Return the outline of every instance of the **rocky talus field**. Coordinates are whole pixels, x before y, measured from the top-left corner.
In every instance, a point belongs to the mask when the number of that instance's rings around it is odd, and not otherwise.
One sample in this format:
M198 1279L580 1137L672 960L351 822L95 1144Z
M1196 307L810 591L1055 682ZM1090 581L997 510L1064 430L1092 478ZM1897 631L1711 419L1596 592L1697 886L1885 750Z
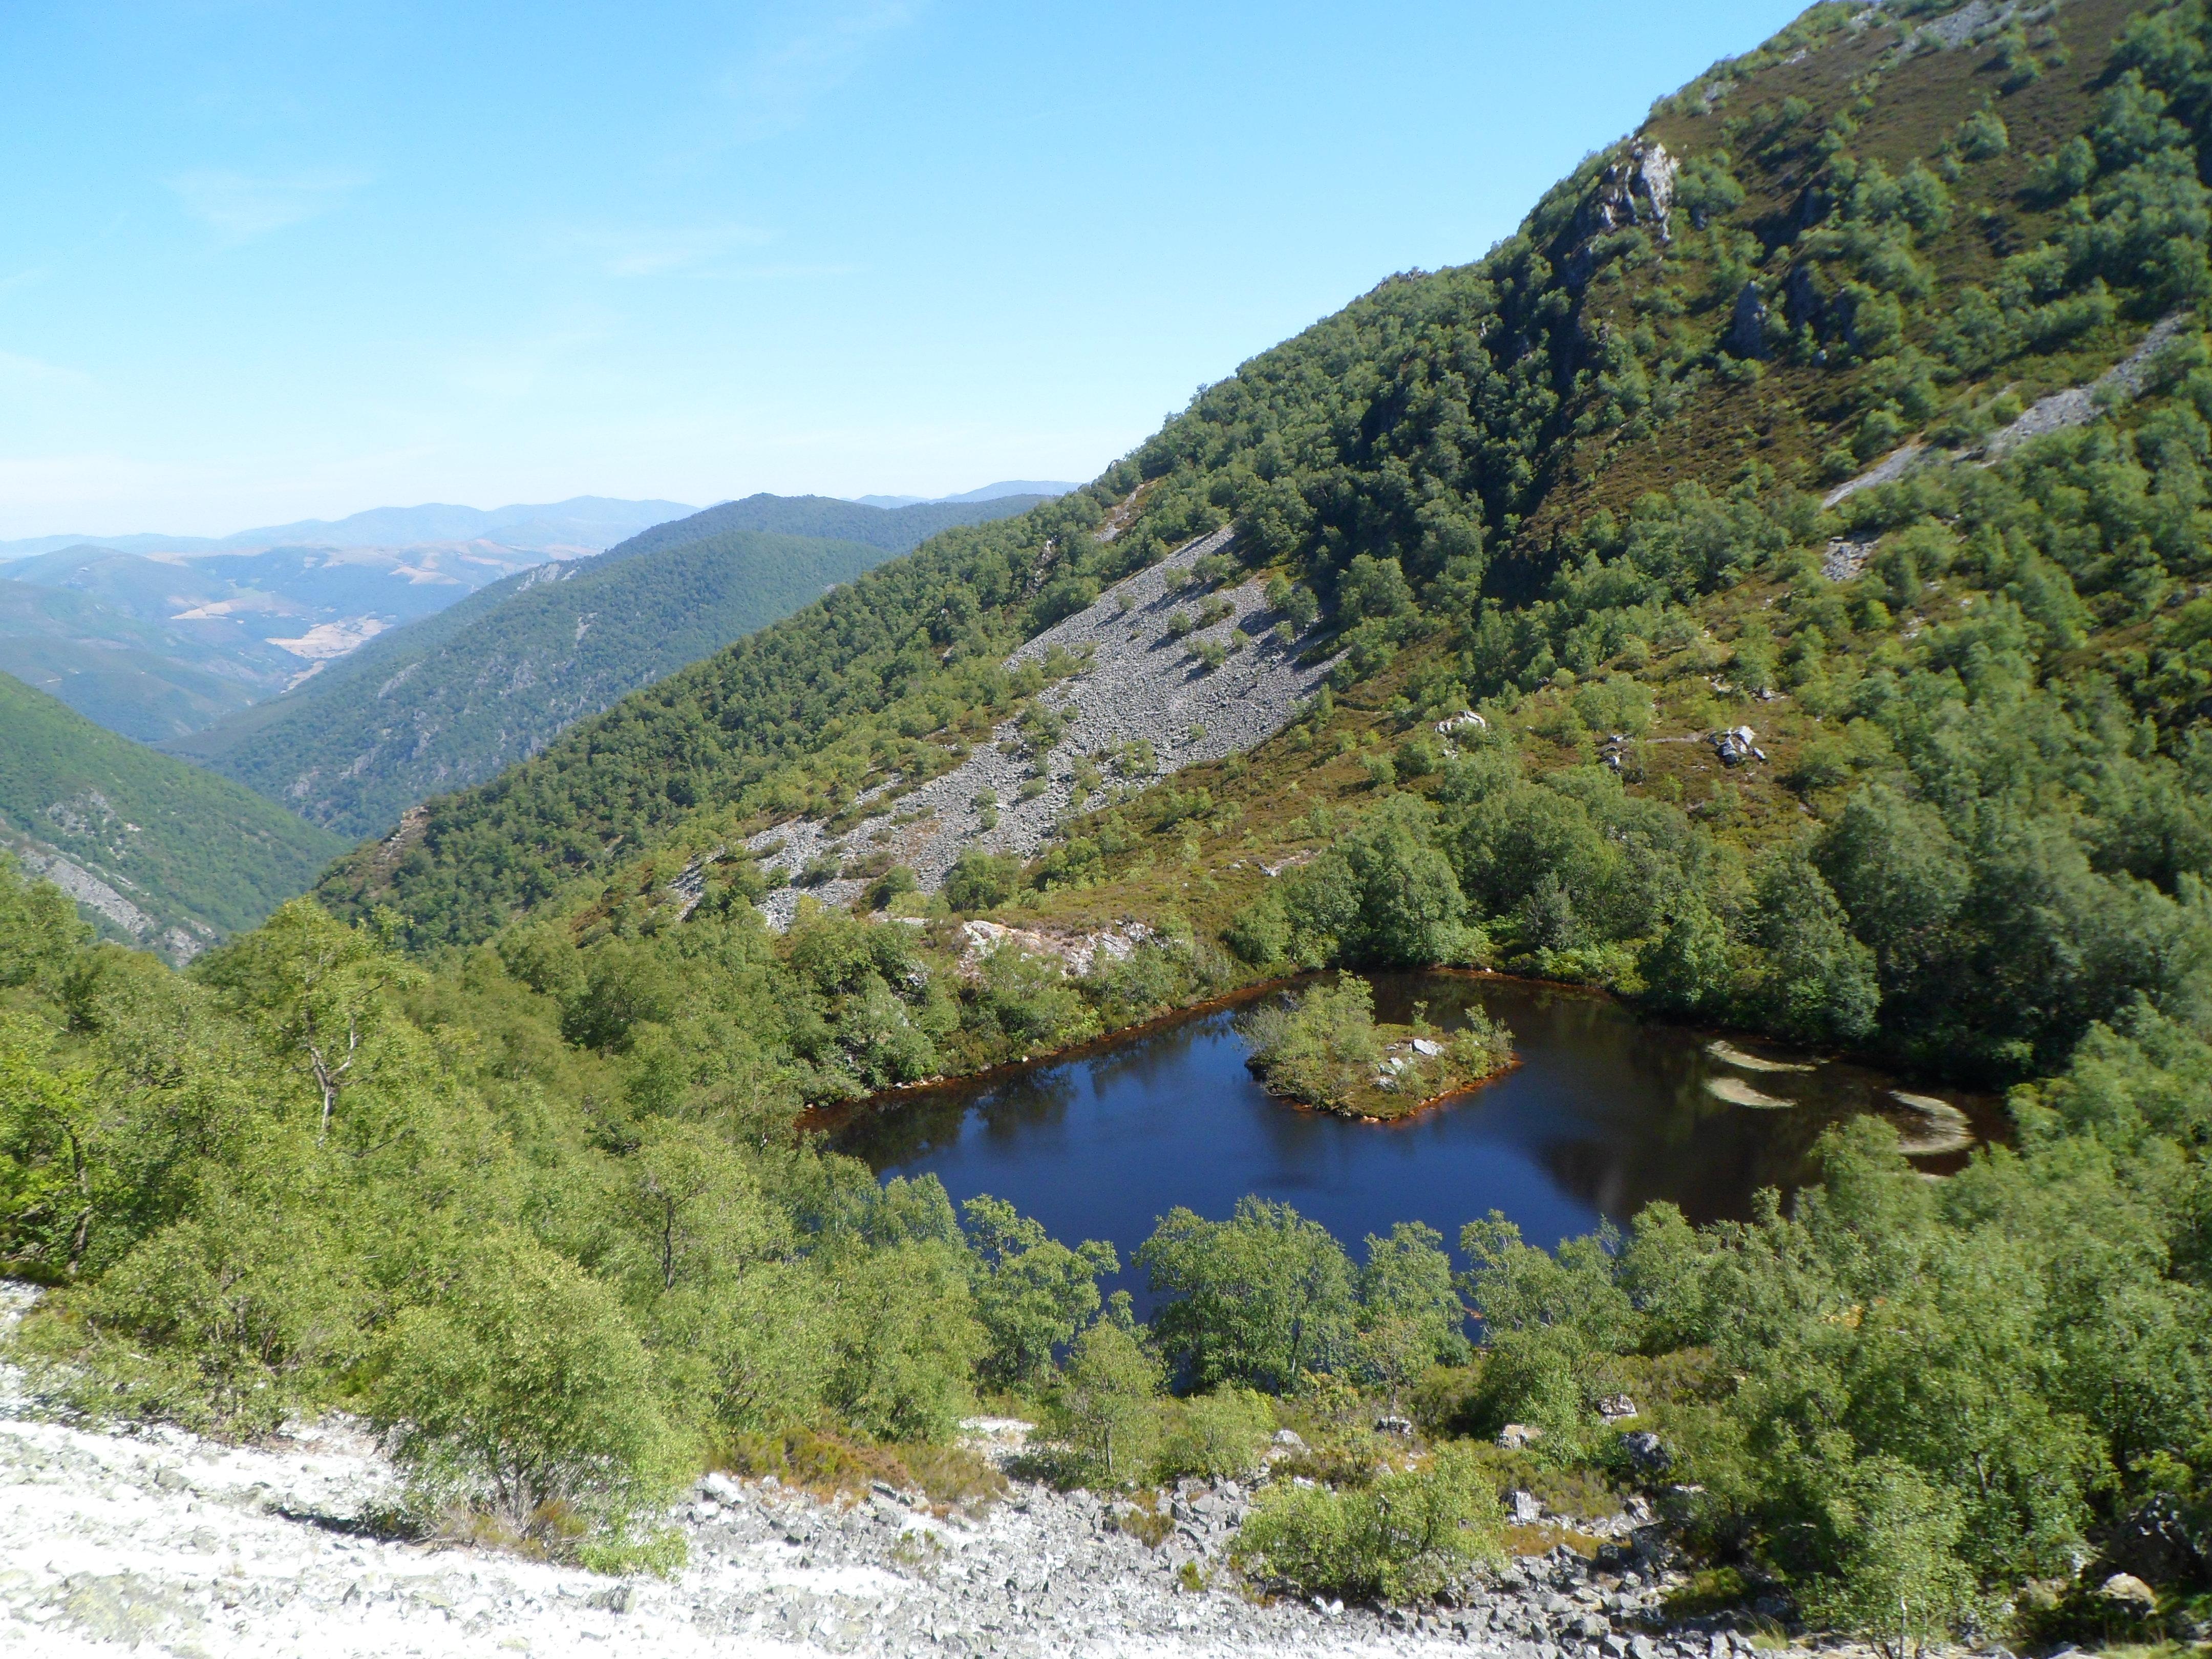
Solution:
M398 1477L368 1437L343 1421L302 1427L253 1446L228 1446L173 1430L100 1432L45 1416L12 1369L0 1368L0 1654L61 1659L127 1651L187 1659L358 1659L489 1654L683 1656L819 1653L872 1655L1336 1656L1472 1652L1513 1659L1747 1659L1751 1642L1734 1631L1659 1632L1652 1616L1669 1577L1655 1538L1616 1521L1617 1538L1593 1565L1562 1547L1473 1576L1442 1604L1411 1613L1267 1599L1241 1582L1224 1560L1250 1489L1186 1484L1162 1499L1170 1525L1154 1546L1117 1525L1114 1503L1020 1482L982 1515L940 1514L888 1487L829 1502L776 1485L709 1474L669 1514L689 1543L690 1565L675 1578L614 1578L491 1551L376 1536L363 1518L392 1504ZM978 1443L1003 1454L1018 1448L1024 1425L981 1419L967 1425ZM1523 1493L1519 1514L1540 1521L1541 1508ZM30 1293L0 1286L16 1312Z
M815 858L884 853L915 871L922 891L934 891L967 848L1034 859L1069 805L1079 760L1148 743L1162 773L1242 753L1283 729L1301 700L1318 691L1334 659L1308 660L1299 642L1281 643L1272 632L1284 620L1268 611L1257 580L1206 594L1181 584L1200 557L1229 550L1232 532L1224 530L1199 539L1109 588L1093 603L1025 642L1007 661L1009 669L1062 652L1087 665L1039 699L1061 726L1058 740L1042 756L1029 753L1011 721L1000 726L955 768L904 795L838 836L814 820L794 820L754 836L763 866L796 876ZM788 927L801 890L786 886L769 894L761 906L776 927ZM866 883L839 878L811 889L826 905L850 904ZM1229 650L1220 666L1208 669L1194 652L1202 641ZM1176 618L1195 621L1212 600L1215 620L1180 632ZM996 799L997 823L987 830L978 800ZM1141 788L1155 779L1120 769L1123 787ZM1025 782L1042 786L1024 799Z

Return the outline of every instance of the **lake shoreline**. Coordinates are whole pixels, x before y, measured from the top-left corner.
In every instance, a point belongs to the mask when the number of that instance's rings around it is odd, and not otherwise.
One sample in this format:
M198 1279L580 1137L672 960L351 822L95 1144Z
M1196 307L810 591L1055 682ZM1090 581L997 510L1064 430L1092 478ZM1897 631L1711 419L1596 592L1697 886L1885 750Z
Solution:
M1978 1126L1981 1141L1994 1141L1991 1127L2004 1121L2004 1091L1960 1086L1870 1050L1801 1046L1748 1028L1679 1020L1647 1008L1605 987L1465 966L1420 965L1375 969L1323 969L1256 981L1069 1045L1032 1054L970 1072L950 1073L878 1090L848 1100L807 1107L798 1115L794 1126L803 1136L837 1132L860 1116L954 1091L980 1091L1060 1065L1075 1062L1171 1027L1322 980L1331 974L1359 974L1371 981L1377 975L1419 975L1528 988L1591 999L1620 1009L1641 1023L1697 1036L1706 1041L1744 1041L1785 1051L1811 1063L1842 1065L1889 1077L1899 1085L1946 1086L1995 1105ZM1510 1065L1468 1088L1448 1091L1388 1118L1351 1114L1354 1120L1382 1127L1401 1123L1473 1094L1511 1073L1522 1062L1517 1052ZM1346 1115L1270 1092L1285 1107L1340 1119Z

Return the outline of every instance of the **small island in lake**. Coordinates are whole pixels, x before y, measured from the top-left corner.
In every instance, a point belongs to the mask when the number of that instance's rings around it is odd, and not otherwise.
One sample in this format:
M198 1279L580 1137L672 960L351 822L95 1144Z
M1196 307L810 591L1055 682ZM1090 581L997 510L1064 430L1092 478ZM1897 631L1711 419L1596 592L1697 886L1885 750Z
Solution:
M1251 1048L1248 1063L1271 1094L1341 1116L1387 1120L1403 1116L1440 1097L1473 1087L1513 1064L1511 1032L1478 1007L1468 1010L1467 1027L1446 1035L1421 1020L1419 1006L1412 1026L1376 1022L1368 984L1348 975L1334 985L1316 984L1293 996L1269 1000L1249 1011L1238 1023Z

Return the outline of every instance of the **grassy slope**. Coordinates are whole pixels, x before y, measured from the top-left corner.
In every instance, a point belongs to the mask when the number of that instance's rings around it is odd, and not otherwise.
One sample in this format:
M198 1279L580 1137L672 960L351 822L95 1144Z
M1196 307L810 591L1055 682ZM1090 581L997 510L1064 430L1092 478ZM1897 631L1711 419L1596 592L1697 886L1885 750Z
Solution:
M106 731L53 699L0 673L0 824L57 849L100 875L163 926L190 917L225 933L252 927L283 901L304 890L338 844L335 837L271 805L243 788Z
M1585 234L1571 210L1592 191L1601 156L1553 195L1568 210L1534 216L1542 296L1515 316L1515 337L1494 340L1490 267L1395 278L1341 313L1243 368L1239 380L1328 380L1353 406L1353 482L1380 495L1393 426L1413 423L1403 378L1491 337L1507 378L1555 394L1559 410L1536 434L1519 433L1521 474L1498 462L1480 480L1492 559L1487 589L1511 603L1540 591L1568 534L1603 508L1622 514L1644 492L1694 478L1719 491L1753 462L1782 483L1820 488L1822 459L1864 395L1864 369L1777 362L1749 385L1705 374L1671 415L1601 434L1577 432L1573 416L1592 398L1591 343L1642 323L1709 358L1740 282L1681 213L1663 262L1604 269L1577 295L1554 273ZM363 852L330 872L321 891L343 908L381 901L438 914L428 938L483 938L523 902L648 885L653 871L774 812L773 755L798 753L759 734L757 685L780 637L804 637L798 618L745 653L704 662L481 791L434 802L427 834L398 857ZM1072 921L1179 909L1207 932L1222 928L1262 884L1257 862L1318 843L1308 814L1316 805L1363 805L1372 793L1356 750L1397 738L1456 660L1456 641L1440 629L1344 697L1320 739L1286 732L1246 757L1181 775L1229 807L1206 823L1186 821L1109 860L1103 884L1038 896L1034 908ZM1752 269L1777 298L1789 264L1788 222L1812 166L1811 139L1901 38L1880 22L1861 33L1831 34L1796 64L1784 49L1742 64L1725 102L1711 113L1657 112L1649 130L1684 158L1733 146L1747 200L1727 223L1760 240ZM2057 15L2071 62L2002 98L2012 149L1954 183L1951 228L1923 252L1943 294L1991 276L2002 255L2034 244L2055 218L2021 191L2034 154L2090 125L2113 38L2136 8L2118 0L2087 0ZM1661 735L1748 720L1778 764L1741 776L1727 837L1752 843L1796 831L1827 803L1784 781L1813 726L1788 702L1750 703L1715 687L1703 649L1656 660L1638 674L1656 693ZM1984 44L1888 64L1852 147L1894 167L1928 155L1999 84L1996 49ZM1259 459L1267 435L1217 416L1214 433L1185 439L1236 383L1203 397L1136 459L1148 483L1115 511L1124 545L1152 527L1170 540L1220 519L1191 520L1188 501ZM839 674L861 673L878 703L928 701L924 680L890 673L857 642L841 660L811 659L769 702L817 709L816 750L832 749L860 699L823 693ZM2145 324L2121 319L2054 353L2008 362L1994 378L2026 396L2084 380L2124 353ZM1551 737L1564 695L1539 690L1503 716L1536 772L1589 761L1588 736ZM1684 744L1651 746L1646 789L1695 805L1717 780L1710 753ZM1039 586L1053 526L1085 509L1073 498L1014 523L997 554ZM588 825L596 845L536 868L524 884L483 877L490 848L543 847ZM1753 582L1701 602L1712 641L1725 643L1741 617L1773 601L1773 586ZM904 602L898 565L858 586L851 606L882 618ZM920 555L991 598L980 557L948 538ZM1764 139L1773 109L1794 95L1814 106L1798 141ZM701 765L761 781L692 807ZM986 610L994 645L1029 632L1025 606ZM1138 477L1125 468L1088 489L1094 521ZM820 641L862 640L859 617L815 623ZM668 852L615 874L641 842ZM1154 458L1179 442L1200 461ZM1991 388L1967 383L1952 395L1961 404Z

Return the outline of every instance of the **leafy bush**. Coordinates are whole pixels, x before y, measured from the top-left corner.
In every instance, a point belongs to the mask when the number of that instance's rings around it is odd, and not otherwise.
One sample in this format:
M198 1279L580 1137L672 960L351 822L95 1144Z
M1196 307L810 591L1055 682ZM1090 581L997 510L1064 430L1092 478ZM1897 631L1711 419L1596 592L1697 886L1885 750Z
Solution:
M1240 1529L1232 1551L1240 1568L1257 1577L1282 1583L1301 1595L1322 1595L1401 1601L1434 1593L1477 1559L1501 1558L1499 1512L1495 1495L1465 1449L1447 1446L1425 1468L1381 1474L1370 1486L1348 1491L1277 1484L1262 1492Z
M369 1414L380 1428L393 1432L399 1463L433 1495L483 1503L520 1533L545 1524L555 1504L643 1503L659 1492L671 1469L672 1447L654 1400L649 1358L610 1293L571 1262L513 1234L496 1234L476 1243L465 1255L446 1298L403 1310L375 1351Z
M991 908L1006 902L1018 889L1021 872L1021 860L1009 854L996 854L972 848L964 849L946 878L943 890L948 903L957 911L970 912Z
M1247 1480L1259 1466L1277 1419L1267 1398L1252 1390L1229 1386L1179 1401L1163 1402L1161 1436L1151 1473L1163 1485L1187 1477L1208 1480Z

